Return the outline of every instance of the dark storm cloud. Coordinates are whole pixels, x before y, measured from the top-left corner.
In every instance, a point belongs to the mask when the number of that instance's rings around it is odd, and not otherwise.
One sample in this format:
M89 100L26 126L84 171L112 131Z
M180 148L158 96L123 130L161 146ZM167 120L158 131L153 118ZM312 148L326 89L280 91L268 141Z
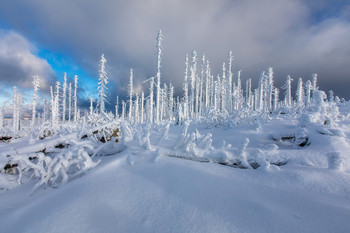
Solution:
M155 39L158 28L162 28L165 37L162 70L162 81L172 81L178 91L183 80L185 53L189 53L195 48L200 55L203 51L212 64L214 73L220 72L221 63L226 60L228 50L232 49L234 56L234 71L243 70L242 78L253 78L256 82L260 72L270 66L275 67L276 85L282 85L287 75L291 74L295 79L300 76L306 79L310 78L312 73L319 72L320 82L326 84L324 88L334 89L338 95L349 98L350 94L344 92L340 87L349 85L350 61L350 45L347 41L350 36L349 14L344 9L349 9L349 5L346 1L256 0L245 1L237 0L197 1L173 0L159 1L155 0L105 1L82 0L70 1L66 0L56 1L39 0L29 1L12 0L0 2L0 18L31 40L50 50L62 53L72 58L92 75L97 77L97 64L101 53L105 53L110 69L109 76L117 86L112 88L122 95L126 95L129 69L135 67L135 80L140 83L151 76L155 75L156 61Z
M47 89L49 81L52 81L53 76L53 72L49 64L45 60L40 58L32 53L35 52L35 48L23 37L16 33L9 31L0 30L0 79L2 86L7 84L24 88L31 88L32 86L33 75L39 75L41 82L41 89Z

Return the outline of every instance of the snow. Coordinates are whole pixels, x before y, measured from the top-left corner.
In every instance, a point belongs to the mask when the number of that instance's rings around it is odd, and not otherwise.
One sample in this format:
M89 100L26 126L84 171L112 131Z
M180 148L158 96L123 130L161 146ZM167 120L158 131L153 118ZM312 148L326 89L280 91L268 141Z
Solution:
M130 166L127 161L127 152L115 156L106 157L101 165L84 176L57 189L43 190L31 196L27 194L30 185L23 185L2 194L0 211L2 232L348 232L350 228L348 221L350 206L349 189L350 179L348 174L317 168L311 168L300 166L286 166L282 169L258 170L233 169L229 167L211 163L201 163L162 156L156 164L152 160L152 153L134 154L134 165Z
M184 232L350 232L350 176L349 155L350 121L346 118L333 128L343 134L319 134L319 129L332 129L315 124L310 124L300 133L298 120L290 120L287 116L275 115L269 120L258 125L244 124L233 127L212 127L199 121L177 126L168 124L156 126L132 127L126 123L121 126L126 135L122 143L106 142L95 151L103 151L111 156L94 157L93 162L102 161L96 167L70 179L68 183L54 188L50 186L31 192L38 180L23 176L22 185L18 184L16 176L0 172L0 232ZM9 144L13 149L20 148L41 148L43 144L52 145L56 142L63 142L62 137L49 139L24 147L27 139L18 139L8 144L1 144L0 151L10 153ZM273 140L279 137L302 134L304 137L306 132L312 144L304 147L297 147L294 142ZM221 156L229 163L230 159L241 159L249 169L244 169L218 164L216 159ZM252 169L248 163L252 159L261 165L256 169ZM184 147L178 146L178 140L188 140L192 138ZM76 133L71 133L66 141L78 136ZM276 166L278 160L286 162L280 166ZM151 148L144 145L147 140ZM203 160L191 161L195 157ZM65 150L74 152L73 147ZM348 110L345 106L343 112Z
M0 232L12 232L155 232L292 232L350 232L350 103L346 102L335 108L337 112L329 111L330 104L304 110L301 114L297 108L283 114L279 113L252 115L244 119L235 119L235 124L227 122L204 119L184 121L182 125L166 122L162 124L131 124L120 121L100 120L99 126L87 121L72 127L56 129L56 134L40 140L33 133L13 140L9 143L0 143L0 163L2 167L9 162L18 162L21 176L0 172ZM105 143L98 141L99 137L112 131L118 125L123 137L116 143L114 137ZM29 162L34 169L29 171L23 166ZM38 158L30 160L35 154ZM99 128L103 130L93 134Z

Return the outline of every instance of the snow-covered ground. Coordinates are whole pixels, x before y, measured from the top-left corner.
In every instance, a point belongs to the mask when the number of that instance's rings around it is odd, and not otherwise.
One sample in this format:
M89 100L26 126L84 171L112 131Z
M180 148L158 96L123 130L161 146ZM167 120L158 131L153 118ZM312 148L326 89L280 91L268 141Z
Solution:
M61 184L51 187L48 182L33 190L40 179L31 179L25 175L21 178L22 185L18 184L18 176L0 172L0 232L172 232L336 232L350 232L350 130L349 105L342 105L339 110L342 117L330 124L321 124L310 115L294 118L287 114L275 114L254 123L217 125L203 121L184 122L180 125L169 124L154 126L145 125L130 127L126 125L121 126L124 137L122 141L104 143L104 148L98 148L103 152L95 155L111 154L107 156L92 156L92 161L84 163L87 169L68 178L66 184ZM0 144L1 160L7 160L5 154L25 148L41 148L43 144L48 147L54 142L65 143L77 136L73 134L68 134L72 136L59 136L37 142L29 136ZM52 153L71 150L75 153L80 153L78 149L74 150L69 147L53 149Z

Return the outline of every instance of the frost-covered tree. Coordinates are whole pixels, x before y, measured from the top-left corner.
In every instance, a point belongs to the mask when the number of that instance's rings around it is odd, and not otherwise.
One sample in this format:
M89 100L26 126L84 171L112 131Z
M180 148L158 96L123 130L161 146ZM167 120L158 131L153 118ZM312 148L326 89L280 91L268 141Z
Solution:
M71 83L69 83L68 94L68 120L70 123L71 119L71 114L72 98L72 87Z
M99 97L98 104L100 108L100 112L101 114L105 112L105 102L107 102L106 97L106 93L108 81L108 78L105 66L105 64L107 61L104 56L104 54L102 54L99 63L100 68L99 71L99 77L98 88L99 92L98 95Z
M312 80L313 84L312 87L313 85L313 90L317 90L317 83L318 75L319 74L315 73L312 75L313 81Z
M267 99L268 109L271 111L273 108L273 100L272 98L274 90L273 83L274 83L273 76L274 75L273 68L271 67L269 67L267 77L267 82L268 88Z
M198 113L200 117L202 115L203 99L203 89L205 74L206 65L206 61L204 53L203 52L201 67L201 73L199 87L199 108Z
M43 122L46 122L48 116L48 112L49 106L48 108L49 103L48 105L48 100L46 99L44 99L43 114L42 113Z
M329 102L333 103L335 99L334 95L334 91L333 90L329 90L328 94L329 92L328 100L329 98Z
M296 93L296 97L297 105L300 106L304 105L304 91L302 78L300 77L298 80L297 90Z
M170 83L169 92L169 120L173 120L173 119L174 113L173 115L174 107L174 88L172 84L173 83Z
M160 119L163 120L166 118L167 112L167 107L168 103L167 96L167 90L168 88L166 84L164 82L163 87L161 94L162 95L161 98L161 110L160 108L161 114Z
M278 88L274 88L274 93L273 106L273 110L276 111L278 107L279 99L279 90Z
M144 121L144 98L145 100L144 96L144 92L142 90L141 95L141 111L140 114L141 112L140 120L141 125Z
M115 118L118 119L119 117L119 96L117 96L115 108Z
M35 75L34 74L33 81L33 92L32 109L32 118L31 127L34 127L35 123L36 110L36 106L38 97L38 92L40 85L39 76Z
M220 90L221 96L221 103L222 109L223 111L227 109L226 103L227 97L227 89L226 72L226 65L227 64L223 63L222 68L222 79L220 87L222 89Z
M197 52L194 50L193 49L192 56L192 61L190 70L191 72L190 76L191 80L191 88L190 105L190 115L193 119L195 112L195 90L196 86L197 66Z
M123 100L122 103L122 115L121 116L122 120L125 120L125 114L126 108L126 104Z
M222 88L221 79L219 75L217 75L217 79L214 84L215 85L214 92L214 108L216 111L220 111L222 110L221 107L221 92Z
M19 94L17 92L17 88L15 85L13 88L13 131L15 132L19 130Z
M258 107L258 110L261 111L263 110L264 106L264 94L265 84L264 86L265 80L265 71L263 71L260 76L259 83L258 104L257 103Z
M290 107L292 106L292 102L291 87L291 82L292 80L290 76L288 74L286 82L284 86L285 92L285 105L286 107Z
M311 104L311 91L313 88L313 87L310 80L308 80L305 84L305 89L306 91L305 95L306 95L305 100L305 104L308 108Z
M75 75L74 80L74 93L73 97L74 105L74 122L77 122L78 118L78 114L77 101L77 97L78 81L78 77L79 76Z
M208 59L206 62L206 77L205 94L205 104L206 110L209 109L211 94L211 82L210 65Z
M157 76L156 74L157 80L157 87L156 106L156 123L159 123L160 119L160 107L161 89L161 84L160 78L161 80L161 74L160 70L161 66L162 48L163 35L162 34L160 29L159 29L157 37Z
M241 80L241 70L239 70L237 74L237 84L236 91L237 99L236 97L237 101L237 109L240 109L241 108L244 101L243 100Z
M185 72L183 88L184 92L184 107L183 112L184 118L187 118L189 115L189 98L188 94L189 90L188 83L188 71L189 67L188 60L188 54L186 54L185 65Z
M254 110L256 111L260 110L259 108L260 104L259 103L259 95L260 97L259 92L259 88L255 89L254 90L254 98L253 96L254 104Z
M210 104L208 105L213 106L214 104L214 100L215 96L214 98L215 92L215 85L214 76L210 74L210 90L209 88L210 96Z
M50 86L51 102L51 123L53 127L55 127L57 122L56 121L57 117L56 117L57 115L56 110L56 106L53 90L52 86Z
M231 49L229 52L228 59L228 84L229 94L228 92L229 99L229 103L230 109L228 110L232 111L232 104L233 95L232 97L233 91L233 84L232 86L233 80L232 65L233 57Z
M90 106L89 111L90 109L90 115L94 114L93 113L93 105L94 99L90 97L89 99L90 101Z
M246 105L248 109L251 109L252 105L251 100L252 96L251 83L251 79L248 79L246 82Z
M55 94L54 101L55 115L56 119L55 120L57 124L59 119L59 114L60 114L59 110L60 94L59 96L60 92L60 83L61 82L57 81L55 87Z
M154 90L154 77L151 77L150 80L150 88L149 103L148 114L149 118L149 122L152 123L153 123L153 108L154 110L153 106Z
M133 100L132 100L134 92L133 89L133 69L130 69L130 73L129 90L129 117L128 117L130 122L132 122L133 112L132 113L133 105Z
M135 123L139 123L139 96L140 95L136 94L135 106L134 115L134 121Z
M64 76L64 80L62 88L62 121L65 121L66 119L66 105L67 89L67 75L65 71Z

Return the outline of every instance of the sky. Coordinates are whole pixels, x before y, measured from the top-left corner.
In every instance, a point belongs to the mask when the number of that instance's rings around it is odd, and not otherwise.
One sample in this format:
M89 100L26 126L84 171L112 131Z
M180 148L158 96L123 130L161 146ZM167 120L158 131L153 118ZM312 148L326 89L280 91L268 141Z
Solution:
M98 65L102 52L107 60L107 71L109 79L108 92L109 108L113 109L117 94L121 99L126 98L130 68L134 68L134 78L135 86L147 92L149 86L143 82L156 74L156 37L158 29L162 29L163 35L162 83L172 82L178 95L182 95L185 55L195 49L199 55L205 54L210 63L214 75L221 73L222 62L227 62L228 51L231 49L234 57L233 70L235 74L242 69L241 78L245 80L251 77L253 84L257 85L260 73L272 66L275 73L275 86L281 87L286 79L287 75L291 75L295 85L300 76L305 81L312 78L312 73L318 73L320 88L327 91L332 89L340 98L350 99L350 12L350 2L346 0L153 0L62 0L58 1L35 0L0 1L0 89L0 104L11 98L13 86L18 86L28 103L32 97L32 85L33 75L39 75L41 82L39 95L43 99L48 97L49 86L54 85L57 80L62 82L64 73L67 72L68 81L72 82L74 75L78 75L79 95L79 105L88 107L88 97L97 98Z

